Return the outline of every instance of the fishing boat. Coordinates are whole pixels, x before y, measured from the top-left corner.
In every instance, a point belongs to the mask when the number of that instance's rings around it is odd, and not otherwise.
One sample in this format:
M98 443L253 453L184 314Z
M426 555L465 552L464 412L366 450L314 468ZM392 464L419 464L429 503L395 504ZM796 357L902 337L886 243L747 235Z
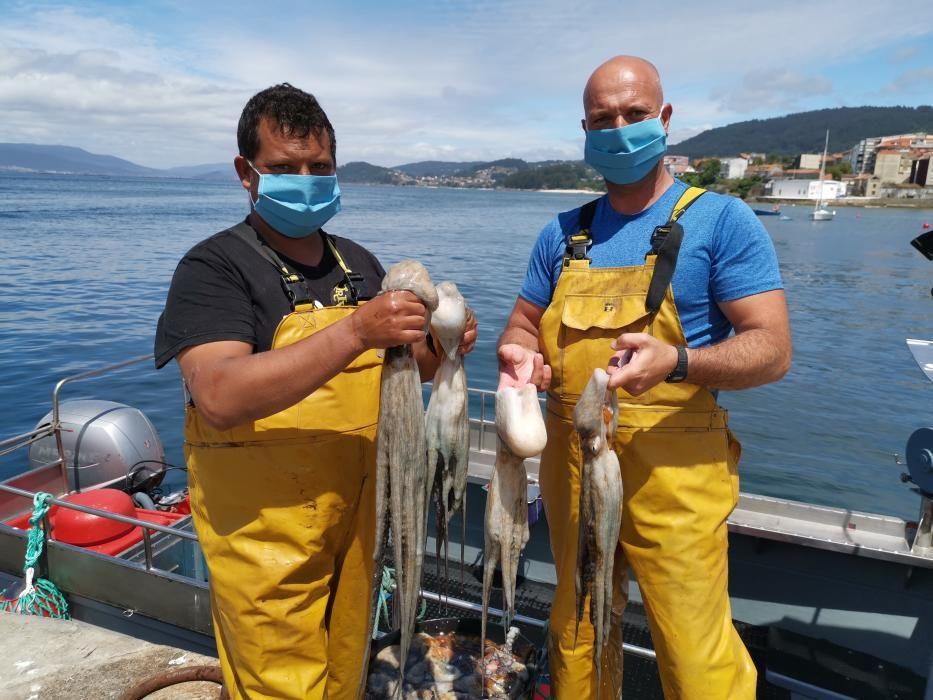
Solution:
M753 208L753 212L758 216L777 216L781 214L780 208L776 205L769 209L765 209Z
M744 492L729 520L729 585L734 621L759 669L759 698L933 698L933 555L933 428L919 428L907 440L904 484L919 495L918 522ZM29 432L0 440L0 454L20 453L23 473L0 483L0 589L9 598L22 589L27 532L37 493L51 493L53 509L42 518L51 536L41 568L66 596L74 618L152 641L206 654L215 654L206 569L182 491L166 494L160 490L166 462L158 435L148 418L134 407L101 399L63 400L64 390L80 382L85 397L91 380L115 372L127 372L152 358L146 355L63 378L52 391L50 412ZM451 522L451 553L463 546L462 563L453 563L445 579L434 561L426 561L422 595L427 606L425 618L473 618L479 615L486 485L496 460L495 393L471 388L470 478L466 512ZM537 484L538 461L528 460L530 538L521 562L515 623L541 649L555 578ZM633 580L625 618L626 698L661 698L654 656L637 582ZM907 340L907 347L927 377L933 382L933 341ZM494 595L491 619L501 614ZM546 658L538 666L546 682Z
M823 190L825 174L825 166L828 148L829 130L827 130L825 139L823 157L822 155L819 179L819 192L817 200L813 210L810 214L810 219L814 221L832 221L836 213L826 208L823 199Z

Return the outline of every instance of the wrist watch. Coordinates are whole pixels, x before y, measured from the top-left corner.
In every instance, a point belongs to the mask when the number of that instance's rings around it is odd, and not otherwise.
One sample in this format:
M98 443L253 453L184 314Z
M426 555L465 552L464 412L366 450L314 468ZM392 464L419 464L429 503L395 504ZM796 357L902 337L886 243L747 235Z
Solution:
M688 364L688 359L686 347L682 346L676 346L677 354L677 362L674 368L665 380L668 383L677 383L682 382L687 378Z

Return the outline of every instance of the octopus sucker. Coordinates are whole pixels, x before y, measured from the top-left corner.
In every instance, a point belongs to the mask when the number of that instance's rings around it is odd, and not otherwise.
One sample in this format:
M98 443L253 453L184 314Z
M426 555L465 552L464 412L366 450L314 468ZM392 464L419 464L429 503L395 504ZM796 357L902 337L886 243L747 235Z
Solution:
M619 540L622 516L622 482L620 464L613 447L618 411L615 392L607 389L609 375L602 369L597 367L574 408L574 425L580 441L582 456L580 487L576 589L577 618L575 640L584 613L586 598L590 596L590 621L594 628L594 662L600 683L603 649L609 638L612 616L613 590L613 564Z

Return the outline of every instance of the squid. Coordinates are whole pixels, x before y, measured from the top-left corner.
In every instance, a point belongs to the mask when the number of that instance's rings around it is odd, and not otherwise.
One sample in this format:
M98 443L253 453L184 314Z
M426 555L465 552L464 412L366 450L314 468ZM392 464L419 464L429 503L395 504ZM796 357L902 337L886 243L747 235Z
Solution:
M607 389L609 376L602 368L596 368L574 408L573 422L580 441L582 453L580 484L577 565L575 585L577 610L575 641L583 617L586 598L590 597L590 621L594 628L594 662L597 672L597 682L601 683L602 649L608 641L611 627L613 595L613 565L621 527L623 487L619 460L613 448L613 441L617 424L618 408L615 392Z
M372 629L381 580L388 520L392 535L401 640L400 659L406 659L415 627L426 536L428 469L424 414L420 375L411 345L390 347L386 350L381 382L376 465L376 533L369 630ZM427 271L418 261L404 260L391 267L382 281L382 291L410 291L416 295L431 313L438 308L438 295ZM400 664L399 689L404 684L404 664ZM365 684L367 662L363 664L360 688Z
M441 360L432 383L432 391L425 418L428 461L428 499L433 498L435 508L437 561L440 568L442 542L444 549L444 580L447 581L448 543L448 528L451 517L465 502L469 452L469 424L467 383L462 356L458 352L467 325L468 307L454 282L442 282L436 286L439 301L437 310L432 314L432 331L441 346ZM462 574L464 541L461 537L461 578Z
M494 471L489 486L485 516L485 542L482 602L481 637L485 645L489 594L497 562L501 561L503 597L504 627L508 629L514 616L515 593L520 555L529 538L527 494L527 475L523 461L540 453L546 445L547 436L535 385L527 384L520 388L506 387L496 392L497 451Z

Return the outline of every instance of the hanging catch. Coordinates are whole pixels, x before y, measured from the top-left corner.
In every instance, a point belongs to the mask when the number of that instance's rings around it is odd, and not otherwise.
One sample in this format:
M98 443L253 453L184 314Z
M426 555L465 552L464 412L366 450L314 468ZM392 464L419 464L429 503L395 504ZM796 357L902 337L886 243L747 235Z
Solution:
M537 455L544 449L547 437L535 386L528 384L520 388L508 387L498 390L496 396L496 424L498 437L495 467L489 487L485 517L485 540L481 636L485 640L489 593L497 562L501 560L503 597L504 627L508 629L514 616L514 600L520 554L528 540L527 474L524 465L524 459Z
M416 622L426 533L428 478L424 415L420 373L410 344L387 348L382 375L377 445L376 501L376 539L369 629L371 630L381 581L386 535L386 519L390 521L392 536L401 639L401 657L406 658ZM382 291L409 291L415 294L431 313L438 307L438 296L427 271L419 262L407 260L398 263L389 270L382 282ZM405 668L401 667L399 688L403 685ZM361 688L365 682L366 667L364 663Z
M594 662L597 672L597 683L601 683L602 651L609 638L613 598L613 564L620 533L622 514L622 481L619 461L613 447L618 411L616 393L607 389L609 374L597 367L574 408L574 426L579 436L582 453L580 488L576 590L577 617L575 640L584 612L586 597L590 595L590 621L595 629Z
M441 346L442 357L434 378L425 420L428 458L428 488L435 504L437 561L440 568L442 542L444 550L444 580L447 581L448 541L448 528L451 517L464 503L469 457L469 424L467 383L462 356L457 352L464 336L468 315L467 305L455 284L449 281L437 284L438 308L432 315L432 333ZM463 565L463 541L461 541L461 576Z

